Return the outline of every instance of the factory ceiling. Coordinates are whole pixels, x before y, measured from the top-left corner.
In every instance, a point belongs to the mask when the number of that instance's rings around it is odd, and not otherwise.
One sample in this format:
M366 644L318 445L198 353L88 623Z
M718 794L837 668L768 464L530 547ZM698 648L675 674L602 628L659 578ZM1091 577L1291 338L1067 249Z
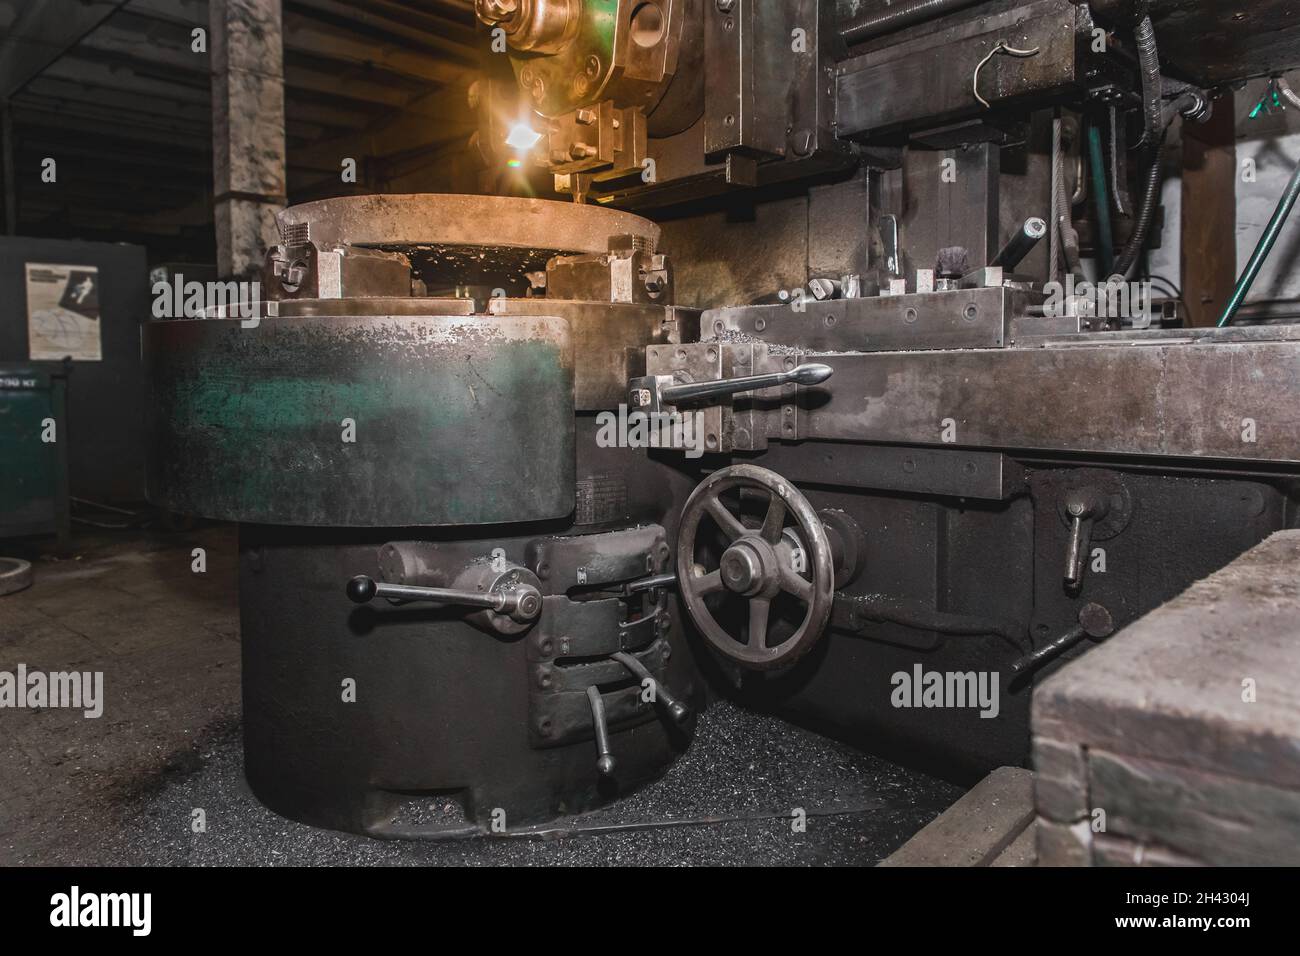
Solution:
M67 4L38 0L0 0L0 103L8 100L13 139L17 234L141 242L179 257L212 259L212 122L209 54L194 51L193 30L209 25L208 0L85 0L70 16ZM473 128L466 98L476 65L474 12L467 0L283 0L288 199L298 202L357 192L445 189ZM60 172L57 184L40 183L41 162L56 156ZM357 159L357 183L344 183L338 170L344 157Z

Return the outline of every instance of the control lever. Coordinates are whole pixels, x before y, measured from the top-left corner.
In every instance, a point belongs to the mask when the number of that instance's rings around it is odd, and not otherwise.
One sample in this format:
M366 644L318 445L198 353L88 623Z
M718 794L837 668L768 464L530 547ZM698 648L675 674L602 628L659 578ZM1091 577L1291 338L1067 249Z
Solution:
M1042 218L1032 217L1027 219L994 258L989 265L1000 267L1007 271L1014 270L1047 234L1047 224Z
M830 366L819 364L803 364L792 370L709 382L672 385L661 389L661 401L667 404L675 404L705 398L724 396L757 389L784 385L793 383L808 386L820 384L832 376L833 370Z
M600 774L607 776L613 773L616 763L611 750L605 712L604 702L597 686L593 685L587 688L587 694L592 713L596 747L599 755L597 763L597 767Z
M1115 630L1113 619L1108 610L1100 605L1090 602L1080 610L1077 624L1063 634L1015 661L1010 668L1012 675L1011 684L1015 684L1087 637L1097 640L1109 637Z
M631 581L624 585L623 590L624 595L630 595L661 588L675 587L677 583L677 576L675 572L671 572Z
M803 364L792 370L697 383L675 384L672 376L664 375L635 378L630 383L630 407L651 411L660 411L663 405L674 405L702 399L723 397L753 390L794 384L809 386L821 384L831 377L834 371L832 367L822 364Z
M663 705L672 719L680 724L690 716L690 709L658 681L634 655L624 652L618 652L610 655L612 659L622 664L637 678L643 682L647 680L652 681L655 687L655 702Z
M1094 523L1105 518L1109 511L1108 500L1090 487L1069 492L1065 501L1066 512L1070 522L1070 531L1064 579L1067 588L1073 590L1081 586L1090 549Z
M484 593L453 589L380 583L365 575L358 575L349 580L346 589L348 597L357 604L365 604L379 596L397 602L425 601L448 605L462 605L488 609L507 616L520 623L531 622L537 618L543 608L540 591L528 584L522 583L511 589L498 589Z

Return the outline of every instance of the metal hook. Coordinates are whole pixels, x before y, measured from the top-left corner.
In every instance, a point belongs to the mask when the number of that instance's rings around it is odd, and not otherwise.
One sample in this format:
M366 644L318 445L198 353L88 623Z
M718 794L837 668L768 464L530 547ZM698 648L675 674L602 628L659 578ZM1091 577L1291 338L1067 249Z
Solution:
M975 97L986 109L991 109L991 105L979 92L978 85L980 72L995 56L1001 53L1020 58L1025 58L1037 55L1041 51L1040 47L1024 50L1012 47L1004 40L998 40L988 54L977 64L972 77L972 90Z

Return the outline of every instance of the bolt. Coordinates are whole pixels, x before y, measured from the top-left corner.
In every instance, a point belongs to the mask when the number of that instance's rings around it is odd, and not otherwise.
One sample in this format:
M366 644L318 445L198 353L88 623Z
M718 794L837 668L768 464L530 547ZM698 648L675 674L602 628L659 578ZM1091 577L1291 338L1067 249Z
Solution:
M716 7L719 12L725 14L731 13L734 9L736 4L736 0L716 0Z

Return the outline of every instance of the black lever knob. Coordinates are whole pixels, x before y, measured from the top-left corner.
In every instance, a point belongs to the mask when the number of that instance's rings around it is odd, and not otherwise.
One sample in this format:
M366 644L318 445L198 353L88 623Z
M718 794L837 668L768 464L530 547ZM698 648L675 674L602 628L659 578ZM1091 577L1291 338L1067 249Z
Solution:
M367 603L377 596L377 585L373 579L364 575L358 575L349 580L346 587L347 596L355 603L362 604Z

